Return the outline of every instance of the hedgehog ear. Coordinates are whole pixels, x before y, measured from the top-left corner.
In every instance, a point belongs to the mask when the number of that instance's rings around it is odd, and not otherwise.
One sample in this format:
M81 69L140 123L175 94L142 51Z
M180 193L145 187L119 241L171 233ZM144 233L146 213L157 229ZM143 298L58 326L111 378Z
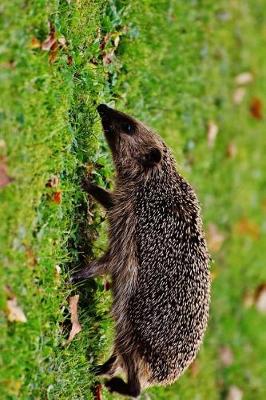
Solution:
M151 148L143 157L141 161L142 161L142 165L145 167L152 167L159 163L161 160L162 156L161 151L157 148Z

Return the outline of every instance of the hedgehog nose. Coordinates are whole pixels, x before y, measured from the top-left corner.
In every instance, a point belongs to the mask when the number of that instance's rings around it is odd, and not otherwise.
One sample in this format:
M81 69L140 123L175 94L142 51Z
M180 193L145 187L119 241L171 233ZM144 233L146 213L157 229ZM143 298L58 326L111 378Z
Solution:
M105 104L100 104L97 108L97 110L100 115L101 116L108 111L109 107Z

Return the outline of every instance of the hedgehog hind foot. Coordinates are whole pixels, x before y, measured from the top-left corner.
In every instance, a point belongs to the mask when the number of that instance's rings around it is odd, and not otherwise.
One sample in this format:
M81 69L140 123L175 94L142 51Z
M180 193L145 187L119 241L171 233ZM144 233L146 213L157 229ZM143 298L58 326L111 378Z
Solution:
M116 365L117 357L116 355L112 355L104 364L95 366L92 368L92 372L97 376L106 375L113 375L116 369Z
M125 383L121 378L115 377L104 383L106 384L105 385L110 392L115 392L120 394L123 395L135 398L139 396L140 394L140 385L138 380L133 381L128 383Z

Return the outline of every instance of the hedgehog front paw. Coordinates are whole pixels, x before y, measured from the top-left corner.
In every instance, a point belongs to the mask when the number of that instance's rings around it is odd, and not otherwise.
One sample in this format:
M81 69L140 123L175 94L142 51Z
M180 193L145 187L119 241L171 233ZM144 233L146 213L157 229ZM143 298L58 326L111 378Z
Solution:
M88 176L84 176L81 183L81 186L83 190L90 194L92 192L95 185L91 182L91 180Z
M105 385L108 390L110 393L115 392L119 392L119 388L120 388L122 384L123 388L125 384L121 378L119 378L115 377L105 382Z

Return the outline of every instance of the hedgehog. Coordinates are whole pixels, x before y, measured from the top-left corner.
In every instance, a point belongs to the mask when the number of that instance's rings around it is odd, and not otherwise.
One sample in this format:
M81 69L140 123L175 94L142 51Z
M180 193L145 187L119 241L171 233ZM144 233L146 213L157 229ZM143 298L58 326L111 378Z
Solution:
M167 385L177 380L195 358L203 339L208 320L210 296L209 257L203 231L199 204L194 190L177 171L173 157L170 150L159 136L141 122L122 112L113 109L101 103L97 108L105 136L111 151L116 173L115 188L112 193L92 183L87 176L84 189L105 208L109 224L109 243L107 251L100 259L90 262L72 277L72 281L76 282L107 274L111 276L113 301L112 314L115 324L115 337L112 354L108 360L94 369L96 375L109 376L105 384L109 392L116 392L129 397L138 397L142 390L154 385ZM120 369L127 379L116 376Z

